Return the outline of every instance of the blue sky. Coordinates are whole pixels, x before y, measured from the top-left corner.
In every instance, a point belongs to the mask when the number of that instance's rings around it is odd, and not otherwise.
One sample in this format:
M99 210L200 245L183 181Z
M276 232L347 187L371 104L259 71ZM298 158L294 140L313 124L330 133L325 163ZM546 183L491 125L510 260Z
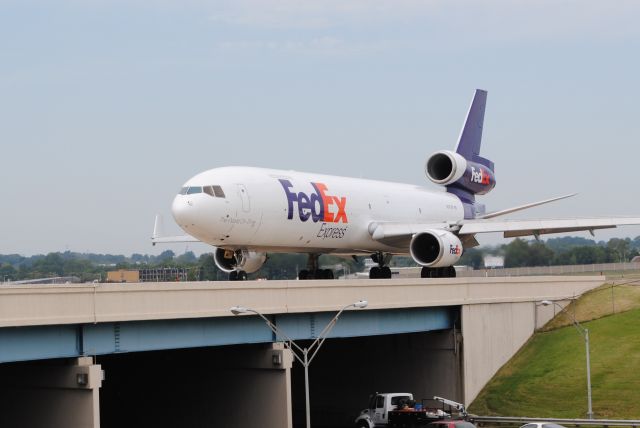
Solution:
M578 197L527 212L519 217L539 218L600 215L640 215L638 191L640 68L640 3L633 1L455 1L375 0L97 1L0 1L0 139L3 157L0 166L0 253L31 254L63 250L122 253L163 251L148 244L155 212L164 214L167 233L178 232L168 212L173 197L184 181L202 170L225 165L248 165L301 170L413 183L436 189L424 178L423 165L429 153L454 146L474 88L489 90L482 154L496 162L497 187L484 200L490 211L576 191ZM597 233L598 238L640 235L640 227ZM495 244L501 239L481 236L481 242ZM206 246L190 246L199 253ZM181 253L185 246L169 247Z

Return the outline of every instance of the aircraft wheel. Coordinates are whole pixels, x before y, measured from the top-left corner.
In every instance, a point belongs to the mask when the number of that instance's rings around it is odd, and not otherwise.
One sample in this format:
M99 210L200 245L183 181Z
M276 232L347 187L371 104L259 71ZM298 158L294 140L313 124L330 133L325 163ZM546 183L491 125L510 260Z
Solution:
M377 279L381 277L380 268L376 266L375 266L371 268L369 272L369 278L372 279Z
M456 271L454 267L455 266L449 266L449 267L445 269L447 269L447 274L446 276L450 278L455 278L456 276Z
M244 271L238 271L237 276L237 280L242 281L246 281L247 279L247 273Z
M238 279L238 273L237 271L233 271L229 273L229 281L237 281Z
M386 266L380 268L380 276L381 278L390 279L392 276L390 267Z
M323 273L323 278L326 279L334 279L334 275L333 271L329 269L325 269Z
M433 269L428 267L423 267L421 270L421 278L431 278L433 273Z
M301 280L305 280L309 279L309 271L307 270L302 270L299 272L298 279Z

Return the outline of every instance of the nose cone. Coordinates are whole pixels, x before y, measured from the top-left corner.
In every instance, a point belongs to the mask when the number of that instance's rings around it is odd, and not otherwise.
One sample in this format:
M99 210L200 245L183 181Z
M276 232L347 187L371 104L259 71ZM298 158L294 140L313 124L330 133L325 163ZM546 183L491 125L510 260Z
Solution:
M172 205L171 211L175 221L182 229L186 229L193 224L193 210L188 201L183 195L177 195L174 199Z

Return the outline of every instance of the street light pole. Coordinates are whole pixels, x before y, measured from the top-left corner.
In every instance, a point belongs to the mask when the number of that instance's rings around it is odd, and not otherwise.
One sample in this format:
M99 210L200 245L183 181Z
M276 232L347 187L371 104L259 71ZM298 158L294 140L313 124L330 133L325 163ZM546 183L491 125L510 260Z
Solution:
M578 331L584 337L585 343L586 359L587 381L587 389L588 409L587 416L589 419L593 419L592 400L591 375L590 364L590 352L589 333L588 329L582 326L576 319L573 315L569 313L571 317L574 326ZM558 306L562 312L565 308L554 301L545 300L540 303L545 306L548 306L552 304Z
M349 308L365 308L369 303L365 300L361 300L354 303L347 305L340 309L325 327L311 345L307 348L302 348L298 345L287 335L283 332L265 316L257 310L240 306L235 306L229 309L235 315L249 313L253 313L261 317L266 324L276 336L276 340L280 336L284 341L285 346L291 351L293 355L304 367L305 379L305 398L306 420L306 427L310 428L310 402L309 379L309 366L317 354L320 348L337 322L343 311Z

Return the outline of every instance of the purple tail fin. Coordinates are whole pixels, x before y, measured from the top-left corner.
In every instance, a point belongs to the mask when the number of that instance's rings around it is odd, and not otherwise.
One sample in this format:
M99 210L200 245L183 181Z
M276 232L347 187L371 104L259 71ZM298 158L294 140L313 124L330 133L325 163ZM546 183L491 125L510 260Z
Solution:
M469 161L476 162L485 166L494 171L494 166L493 162L479 156L481 145L484 118L487 95L487 91L476 89L474 96L472 101L455 151Z
M495 185L494 162L480 156L483 126L487 94L485 90L476 89L475 93L465 120L455 151L466 160L466 171L460 179L446 186L448 192L458 196L463 204L465 212L465 218L473 218L483 215L485 211L484 205L475 202L475 195L483 195L492 190Z

